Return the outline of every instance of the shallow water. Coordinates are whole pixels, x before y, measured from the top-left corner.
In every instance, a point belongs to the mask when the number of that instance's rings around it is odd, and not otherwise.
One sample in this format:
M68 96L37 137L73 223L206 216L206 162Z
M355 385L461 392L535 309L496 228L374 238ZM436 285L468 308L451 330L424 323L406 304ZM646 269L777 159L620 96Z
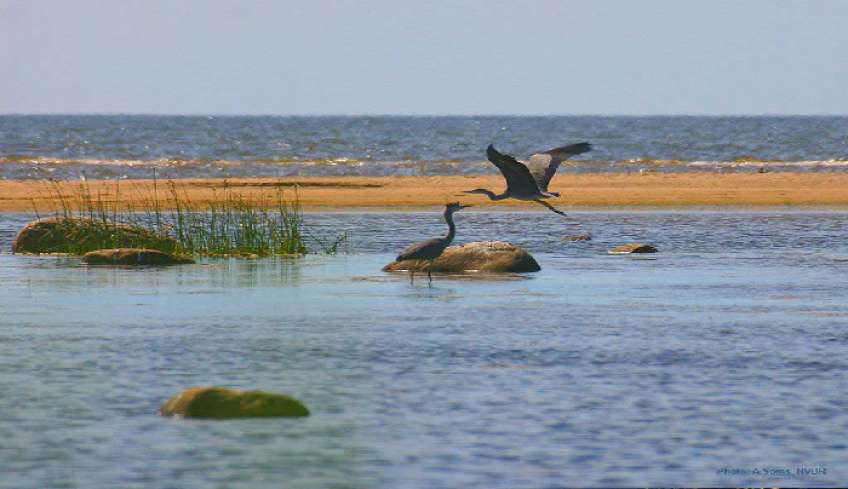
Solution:
M848 303L845 298L848 246L844 238L848 212L573 212L567 220L548 213L490 213L465 211L457 216L459 242L495 238L517 242L533 253L543 268L540 273L502 277L436 277L433 284L379 271L405 243L443 232L438 213L308 214L312 225L350 232L351 254L288 260L208 260L194 266L141 270L81 266L77 259L0 254L0 414L0 487L416 487L511 487L679 485L835 485L848 479L844 435L848 428ZM302 399L312 410L311 418L214 422L166 419L154 415L160 403L184 387L210 384L285 392ZM635 240L656 243L661 253L636 257L605 254L609 246ZM0 214L0 246L5 250L27 215ZM590 242L562 242L561 235L591 232ZM799 476L798 467L827 473Z
M566 162L564 172L633 172L644 170L667 172L704 171L785 171L840 172L848 170L845 136L848 132L848 116L761 116L739 117L666 116L416 116L241 116L237 117L109 115L0 115L0 179L78 179L151 178L155 169L162 178L191 178L312 175L443 175L497 173L485 157L485 147L492 142L501 150L521 158L535 152L574 142L591 141L594 150Z

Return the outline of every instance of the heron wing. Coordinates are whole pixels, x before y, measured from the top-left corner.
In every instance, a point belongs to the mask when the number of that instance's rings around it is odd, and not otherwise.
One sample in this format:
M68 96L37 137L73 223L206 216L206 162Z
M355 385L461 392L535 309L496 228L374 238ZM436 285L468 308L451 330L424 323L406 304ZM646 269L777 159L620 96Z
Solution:
M591 150L591 143L583 142L549 150L532 155L527 165L529 170L540 189L547 191L549 183L556 172L561 163L572 156L584 153Z
M528 167L511 156L499 152L490 144L487 149L487 157L501 172L506 180L508 190L512 193L524 194L528 193L533 194L538 194L539 188L537 182L533 177Z

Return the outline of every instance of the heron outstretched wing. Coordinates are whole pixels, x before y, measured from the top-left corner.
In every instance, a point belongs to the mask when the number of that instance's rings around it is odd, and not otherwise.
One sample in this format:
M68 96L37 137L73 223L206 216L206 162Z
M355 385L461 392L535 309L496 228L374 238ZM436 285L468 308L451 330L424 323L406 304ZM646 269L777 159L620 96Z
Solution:
M572 156L587 152L591 150L591 143L583 142L549 150L532 155L527 164L529 170L541 190L546 191L551 180L561 163Z
M493 145L489 145L487 149L487 158L496 166L497 166L506 179L508 190L513 193L524 194L537 194L539 189L536 181L527 166L511 156L498 152Z

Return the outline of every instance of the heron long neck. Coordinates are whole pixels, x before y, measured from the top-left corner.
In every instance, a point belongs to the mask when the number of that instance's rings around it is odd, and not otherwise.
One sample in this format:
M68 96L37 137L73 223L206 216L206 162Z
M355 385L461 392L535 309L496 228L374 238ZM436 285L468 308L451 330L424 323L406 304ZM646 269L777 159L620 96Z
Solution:
M444 217L447 223L449 228L449 232L445 237L446 241L449 243L454 239L456 228L452 217L453 213L448 211L444 212Z
M506 191L502 194L496 194L489 190L483 189L481 189L485 191L485 195L486 195L493 201L503 200L507 198L508 198L509 194L508 190Z

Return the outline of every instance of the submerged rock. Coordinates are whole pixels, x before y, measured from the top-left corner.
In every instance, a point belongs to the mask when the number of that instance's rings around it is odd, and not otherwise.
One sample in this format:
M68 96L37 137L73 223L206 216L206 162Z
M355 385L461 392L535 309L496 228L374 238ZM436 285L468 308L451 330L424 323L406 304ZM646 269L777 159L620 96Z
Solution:
M47 217L30 222L19 231L12 244L12 253L66 253L83 254L92 250L104 248L104 244L114 247L132 247L145 246L167 251L175 250L177 243L173 238L163 236L142 227L81 218L59 217Z
M585 234L581 235L572 235L564 236L561 240L568 241L588 241L592 240L591 235Z
M628 243L613 248L608 251L608 253L613 254L620 254L643 253L655 253L658 251L656 247L650 244L646 243Z
M385 266L382 271L417 271L450 272L454 273L470 271L501 272L535 272L542 269L533 257L521 248L513 244L499 241L470 242L460 246L449 246L440 257L433 261L431 269L428 260L413 260L395 261Z
M95 250L85 254L82 259L84 263L95 265L162 265L193 264L194 260L184 257L176 256L156 250L140 248L116 248L112 249Z
M255 391L241 391L218 387L192 387L184 390L165 402L158 411L160 415L183 417L223 419L262 417L302 417L310 415L309 411L303 403L287 395Z

